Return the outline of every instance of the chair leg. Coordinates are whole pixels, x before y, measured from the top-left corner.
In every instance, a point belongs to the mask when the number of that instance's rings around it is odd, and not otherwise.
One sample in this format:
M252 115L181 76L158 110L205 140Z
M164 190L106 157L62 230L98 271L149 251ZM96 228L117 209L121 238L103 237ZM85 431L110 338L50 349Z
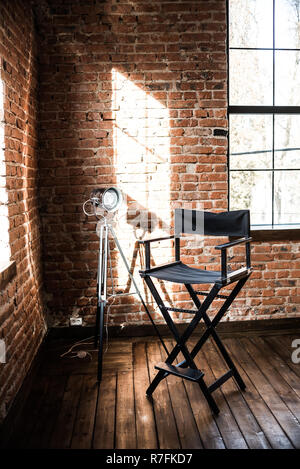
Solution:
M202 378L199 382L199 386L210 407L213 413L217 415L219 414L219 409L211 393L208 389L203 379Z
M167 357L166 364L172 365L179 352L182 352L185 358L184 367L189 367L196 370L198 369L194 362L192 357L185 344L202 317L202 311L200 310L186 329L182 335L179 334L177 329L168 312L167 308L164 307L163 302L151 279L149 277L145 279L148 286L165 320L176 341L176 345ZM199 380L197 379L198 384L213 413L217 415L219 413L219 409L210 391L202 377ZM147 396L150 397L160 382L170 374L161 369L159 371L151 383L146 392ZM208 308L218 291L220 287L214 287L211 295L207 298L202 307L204 311Z
M212 329L212 336L220 352L229 368L232 370L233 376L235 379L240 389L244 391L246 388L246 386L236 367L234 363L230 357L225 347L218 336L218 335L214 329Z
M146 394L149 398L155 390L158 385L163 378L164 380L164 376L165 378L166 373L162 371L159 371L153 380L148 388L147 387Z
M226 349L215 330L215 328L223 316L224 315L242 287L247 280L248 277L239 281L224 303L215 317L212 322L205 312L203 312L203 319L205 323L208 328L205 332L192 351L190 356L194 357L200 350L210 335L212 336L217 346L227 365L232 372L233 376L241 390L245 390L246 386L234 364L228 353ZM196 307L200 309L201 304L194 290L191 285L185 285Z
M223 285L215 284L204 300L201 304L194 290L190 284L185 285L198 311L196 313L182 335L180 335L174 322L171 317L150 277L145 277L146 282L166 322L176 341L176 345L169 354L165 363L170 366L157 365L158 372L145 393L150 397L160 382L170 374L180 376L184 379L189 379L197 382L213 413L217 415L219 413L219 409L212 395L214 391L232 377L234 377L240 389L244 390L246 386L216 331L215 328L224 315L246 281L248 277L239 281L227 298L212 321L207 314L208 308L217 296ZM217 346L229 369L226 373L215 381L211 386L207 387L203 377L203 373L197 369L194 359L206 341L211 335ZM207 329L191 351L186 347L186 343L201 319L203 319ZM174 367L172 364L180 351L184 356L184 361ZM199 376L191 372L186 373L180 372L180 368L188 368L199 372Z

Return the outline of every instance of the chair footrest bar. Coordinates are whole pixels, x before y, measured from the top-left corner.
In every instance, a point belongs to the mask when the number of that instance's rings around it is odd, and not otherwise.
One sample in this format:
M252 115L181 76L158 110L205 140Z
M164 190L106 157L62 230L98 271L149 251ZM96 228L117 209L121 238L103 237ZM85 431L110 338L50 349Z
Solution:
M230 370L224 374L208 387L208 391L211 393L213 392L223 384L229 379L233 376L233 372L234 371Z
M209 293L207 292L199 291L195 291L196 294L202 296L208 296ZM228 295L217 294L215 297L217 298L226 299L228 298Z
M188 366L187 362L185 359L177 364L176 363L176 367L187 368Z
M162 362L160 362L154 367L157 369L165 372L191 381L198 382L204 375L205 374L201 371L196 369L188 368L182 368L175 366Z
M180 312L192 314L194 314L198 313L198 310L184 309L179 308L175 308L167 307L166 309L169 311Z

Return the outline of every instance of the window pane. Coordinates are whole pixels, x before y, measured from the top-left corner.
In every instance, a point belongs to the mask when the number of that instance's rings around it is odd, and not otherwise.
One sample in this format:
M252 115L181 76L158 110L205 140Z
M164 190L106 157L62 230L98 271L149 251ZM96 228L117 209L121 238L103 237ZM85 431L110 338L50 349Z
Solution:
M272 168L272 132L273 122L272 115L238 115L230 114L230 169L263 169Z
M229 41L230 47L255 47L272 48L273 42L273 0L229 0Z
M230 173L230 210L246 209L250 209L251 213L251 225L267 225L272 223L272 178L271 171L234 171Z
M300 4L299 0L276 0L275 7L275 48L300 48L300 37L299 33L300 23L299 19L300 9Z
M300 106L300 51L276 51L275 56L275 105L292 106Z
M229 89L230 95L230 105L273 105L273 100L272 86L273 80L272 74L273 64L272 51L235 50L230 50L230 85Z
M274 224L300 224L300 193L299 189L300 185L300 171L276 171L274 175Z
M290 169L300 169L300 115L277 115L275 118L275 168Z

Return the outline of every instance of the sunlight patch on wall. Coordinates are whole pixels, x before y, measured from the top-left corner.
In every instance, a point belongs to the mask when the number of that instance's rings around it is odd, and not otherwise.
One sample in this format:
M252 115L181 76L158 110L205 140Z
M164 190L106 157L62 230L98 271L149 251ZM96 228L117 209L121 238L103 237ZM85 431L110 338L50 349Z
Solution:
M127 253L133 252L135 239L134 234L143 232L146 238L169 234L171 212L170 207L170 149L169 126L169 111L163 103L151 96L150 92L135 84L123 74L113 68L112 75L114 138L114 167L116 184L123 192L127 200L127 215L120 220L118 231L118 235ZM160 263L165 254L166 258L162 261L169 261L170 248L160 249L159 258ZM138 230L138 220L142 220L142 224L148 228L148 234L143 230Z

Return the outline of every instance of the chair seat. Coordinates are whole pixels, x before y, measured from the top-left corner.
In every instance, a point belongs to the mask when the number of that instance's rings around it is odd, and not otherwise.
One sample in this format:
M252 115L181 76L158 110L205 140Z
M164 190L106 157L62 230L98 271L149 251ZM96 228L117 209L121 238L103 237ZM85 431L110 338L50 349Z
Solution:
M205 284L212 283L221 282L221 273L217 271L209 271L190 267L183 263L179 263L179 264L167 266L161 269L152 272L148 272L147 275L159 279L175 283L192 284Z

